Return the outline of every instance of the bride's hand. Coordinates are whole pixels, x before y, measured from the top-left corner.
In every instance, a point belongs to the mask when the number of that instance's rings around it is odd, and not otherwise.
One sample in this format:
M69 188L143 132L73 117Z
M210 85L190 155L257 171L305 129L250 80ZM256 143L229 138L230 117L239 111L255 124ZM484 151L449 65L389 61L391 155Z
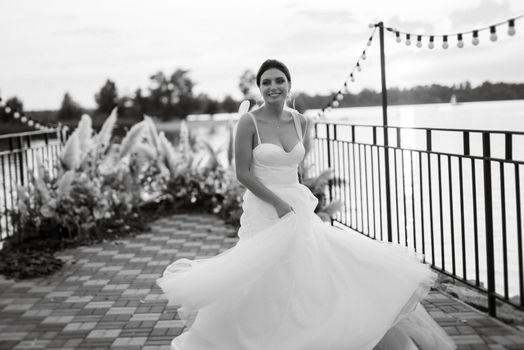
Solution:
M292 206L291 206L287 203L283 201L281 202L275 206L275 208L277 212L278 217L281 218L285 215L291 212L295 212Z

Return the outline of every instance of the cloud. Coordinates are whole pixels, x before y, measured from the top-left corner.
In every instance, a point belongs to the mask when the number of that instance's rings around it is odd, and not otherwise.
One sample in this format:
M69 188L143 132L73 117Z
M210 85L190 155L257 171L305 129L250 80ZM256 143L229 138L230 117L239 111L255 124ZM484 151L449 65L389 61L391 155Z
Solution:
M296 14L302 16L306 17L308 20L317 21L324 23L331 23L344 24L355 23L354 16L350 12L342 10L315 10L305 9L301 10L295 11Z
M84 26L86 27L74 28L66 30L60 30L55 32L56 35L71 36L83 35L88 36L108 36L115 35L117 32L113 29L108 27L96 26Z
M506 0L502 2L498 1L482 0L477 6L470 8L458 10L451 13L450 16L451 23L453 28L461 28L466 25L481 26L491 25L493 21L500 21L509 18L514 14L511 10L508 1Z
M414 33L418 33L422 34L431 33L435 32L434 24L423 21L417 20L409 21L400 19L399 15L395 15L386 22L388 26L396 29L402 31L406 31Z

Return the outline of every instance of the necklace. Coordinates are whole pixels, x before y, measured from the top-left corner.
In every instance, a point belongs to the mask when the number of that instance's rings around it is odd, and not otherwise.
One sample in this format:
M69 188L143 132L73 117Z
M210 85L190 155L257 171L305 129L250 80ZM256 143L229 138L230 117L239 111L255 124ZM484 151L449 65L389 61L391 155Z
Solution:
M280 117L277 117L277 119L275 123L274 124L277 129L281 128L280 127L281 120Z

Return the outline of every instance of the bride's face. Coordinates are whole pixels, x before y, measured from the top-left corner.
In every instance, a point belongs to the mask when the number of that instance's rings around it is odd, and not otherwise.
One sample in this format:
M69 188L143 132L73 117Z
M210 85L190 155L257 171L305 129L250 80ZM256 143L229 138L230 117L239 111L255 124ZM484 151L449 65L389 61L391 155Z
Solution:
M277 103L284 103L286 99L290 89L290 83L283 72L275 68L272 68L265 71L262 75L260 79L260 87L259 87L262 97L266 103L270 104Z

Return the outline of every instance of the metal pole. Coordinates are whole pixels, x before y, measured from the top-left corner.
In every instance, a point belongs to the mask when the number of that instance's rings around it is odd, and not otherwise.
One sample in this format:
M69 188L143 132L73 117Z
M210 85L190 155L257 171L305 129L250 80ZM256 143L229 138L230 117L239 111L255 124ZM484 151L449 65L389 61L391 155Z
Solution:
M383 125L384 139L385 170L385 179L386 201L387 224L388 242L393 242L392 230L391 217L392 216L391 209L390 177L389 168L389 160L388 137L388 127L387 104L387 93L386 80L385 61L384 38L384 28L383 21L377 24L379 28L380 48L381 74L382 102Z
M485 224L487 268L487 277L488 307L488 311L491 316L496 317L495 279L494 245L493 236L493 214L492 209L493 205L492 198L492 188L491 159L490 161L491 153L490 135L489 132L482 132L483 147L484 189Z

